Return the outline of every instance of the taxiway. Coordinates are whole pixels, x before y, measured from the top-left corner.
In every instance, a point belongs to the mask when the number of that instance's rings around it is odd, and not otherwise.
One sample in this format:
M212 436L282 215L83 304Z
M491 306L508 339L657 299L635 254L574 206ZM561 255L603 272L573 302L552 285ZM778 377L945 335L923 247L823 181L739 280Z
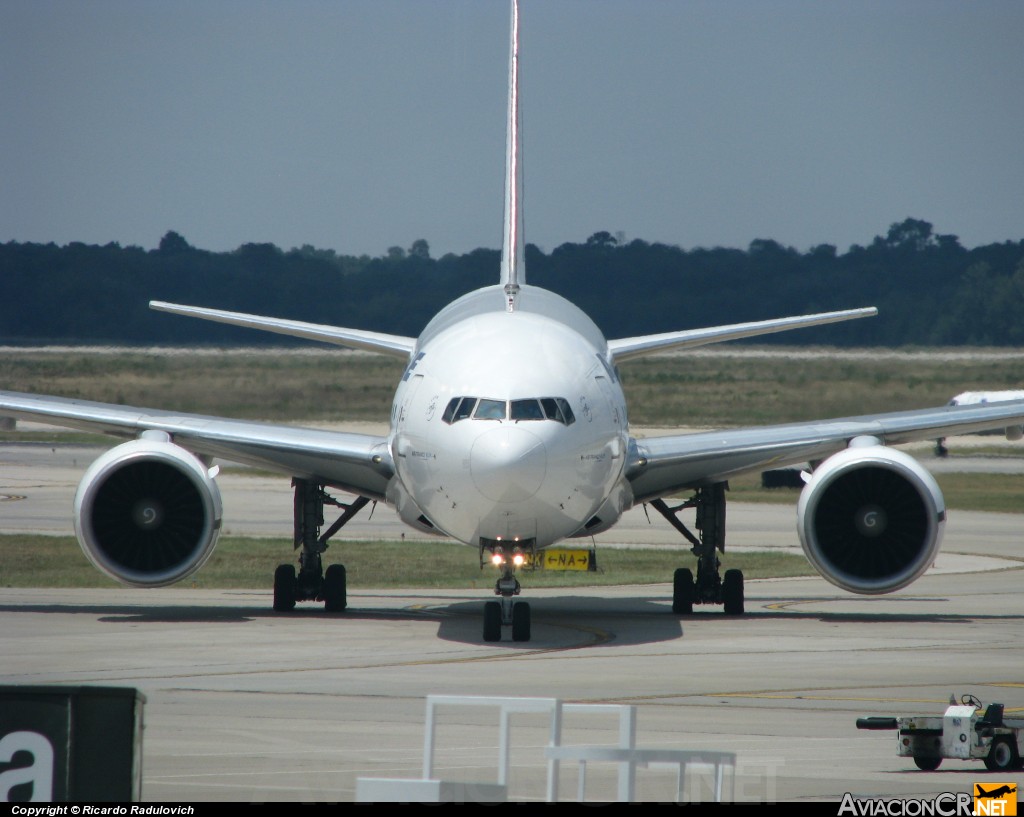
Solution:
M844 795L916 798L971 789L973 782L994 779L980 764L949 761L930 774L897 757L894 733L859 732L854 721L864 715L940 714L951 694L972 693L985 702L1002 701L1008 713L1024 710L1022 516L951 513L945 544L935 570L903 592L881 597L854 597L817 578L747 582L747 615L727 618L715 607L684 620L671 615L669 584L574 591L525 589L533 608L533 639L530 643L480 642L481 591L379 591L351 586L347 613L335 616L302 604L294 615L273 615L269 588L248 591L0 589L0 684L92 684L136 687L146 695L143 798L152 801L352 801L358 777L417 777L422 763L425 699L428 694L558 697L568 701L634 704L638 707L638 746L736 752L737 801L835 800ZM4 529L56 530L67 523L68 497L88 460L59 447L49 469L5 467L1 493L47 499L15 525L9 513L34 507L28 498L0 503ZM447 714L438 736L437 772L446 779L494 781L497 761L498 717L488 711ZM546 723L524 715L514 722L509 796L516 800L540 800L544 795ZM796 544L792 506L731 506L731 544L790 547ZM253 503L275 515L282 500L287 531L290 496L286 480L228 474L224 499L231 518L249 518L233 501ZM606 536L625 544L662 535L667 526L638 514ZM674 773L654 768L640 773L638 791L644 800L671 800ZM567 742L615 743L615 723L567 724ZM588 771L588 797L599 800L614 797L615 769L598 765ZM575 767L563 766L563 797L575 794ZM387 526L391 515L378 512L370 525ZM10 446L0 456L11 467Z

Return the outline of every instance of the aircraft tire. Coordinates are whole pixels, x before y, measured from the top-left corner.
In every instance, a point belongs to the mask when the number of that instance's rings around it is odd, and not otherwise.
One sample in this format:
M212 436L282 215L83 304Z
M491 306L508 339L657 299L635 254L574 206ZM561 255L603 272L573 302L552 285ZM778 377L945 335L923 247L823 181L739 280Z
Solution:
M673 593L672 612L678 615L691 615L693 611L693 605L696 593L692 571L687 568L680 568L675 571L673 581Z
M531 612L529 603L523 602L518 602L513 606L512 613L512 640L518 642L525 642L530 640L531 636Z
M729 615L742 615L744 611L744 585L742 572L737 569L726 570L723 580L722 589L722 597L724 605L724 614Z
M293 610L296 604L297 584L295 566L291 564L282 564L277 567L274 574L273 597L273 609L277 612L287 612Z
M344 565L338 564L332 564L327 568L324 578L322 593L326 612L343 612L347 606L347 575Z
M485 603L484 607L483 624L483 640L487 642L496 642L501 640L501 623L502 616L501 607L501 603L497 601L490 601Z

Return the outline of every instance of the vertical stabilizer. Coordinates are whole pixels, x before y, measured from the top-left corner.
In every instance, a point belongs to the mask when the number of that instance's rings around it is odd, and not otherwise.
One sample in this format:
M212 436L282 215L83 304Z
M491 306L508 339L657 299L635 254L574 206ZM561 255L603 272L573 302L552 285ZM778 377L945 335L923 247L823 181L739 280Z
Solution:
M507 308L510 312L515 310L520 284L525 283L525 254L523 232L523 212L522 208L523 188L521 121L519 90L519 17L518 0L511 0L511 33L509 67L508 114L507 123L504 228L501 270L501 282L505 288Z

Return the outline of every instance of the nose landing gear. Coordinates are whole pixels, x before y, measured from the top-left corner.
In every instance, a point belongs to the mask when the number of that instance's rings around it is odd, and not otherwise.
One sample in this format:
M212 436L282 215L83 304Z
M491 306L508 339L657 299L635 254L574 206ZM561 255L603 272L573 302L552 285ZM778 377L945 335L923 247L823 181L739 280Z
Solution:
M496 583L495 594L501 596L501 601L487 601L484 606L483 637L484 641L492 642L501 641L502 626L511 626L512 641L521 642L529 641L531 633L531 615L529 602L517 601L512 598L520 593L521 586L511 573L511 568L505 567L501 578Z
M527 555L522 545L517 545L514 549L511 558L507 558L503 548L497 544L489 546L485 545L481 546L481 565L483 565L483 552L486 548L491 553L490 562L501 569L501 574L495 585L494 594L500 596L500 601L490 601L485 603L483 621L483 640L489 642L501 641L502 627L506 626L511 627L512 640L518 642L530 641L531 635L531 612L529 603L515 600L521 591L521 586L514 574L515 569L527 564Z

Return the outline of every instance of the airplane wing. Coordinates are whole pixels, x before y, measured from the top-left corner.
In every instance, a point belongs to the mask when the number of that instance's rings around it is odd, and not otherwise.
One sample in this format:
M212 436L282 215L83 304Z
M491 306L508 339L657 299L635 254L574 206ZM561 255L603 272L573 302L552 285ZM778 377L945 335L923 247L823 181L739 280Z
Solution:
M224 419L215 417L13 392L0 391L0 415L47 423L127 438L135 437L147 430L167 433L176 444L198 455L225 459L331 485L373 499L383 500L388 481L394 472L393 464L386 437L303 428L268 423Z
M414 349L416 342L414 338L271 317L200 307L180 305L151 300L149 308L158 311L297 337L408 359Z
M951 406L831 420L656 437L631 440L626 474L633 488L635 502L640 503L679 491L723 481L744 472L824 459L846 448L856 437L872 437L885 446L1001 428L1018 430L1024 420L1024 399L980 406Z
M827 324L877 315L876 307L855 309L712 327L678 331L660 334L639 336L608 341L608 348L613 360L617 363L661 352L693 348L699 346L802 328Z

